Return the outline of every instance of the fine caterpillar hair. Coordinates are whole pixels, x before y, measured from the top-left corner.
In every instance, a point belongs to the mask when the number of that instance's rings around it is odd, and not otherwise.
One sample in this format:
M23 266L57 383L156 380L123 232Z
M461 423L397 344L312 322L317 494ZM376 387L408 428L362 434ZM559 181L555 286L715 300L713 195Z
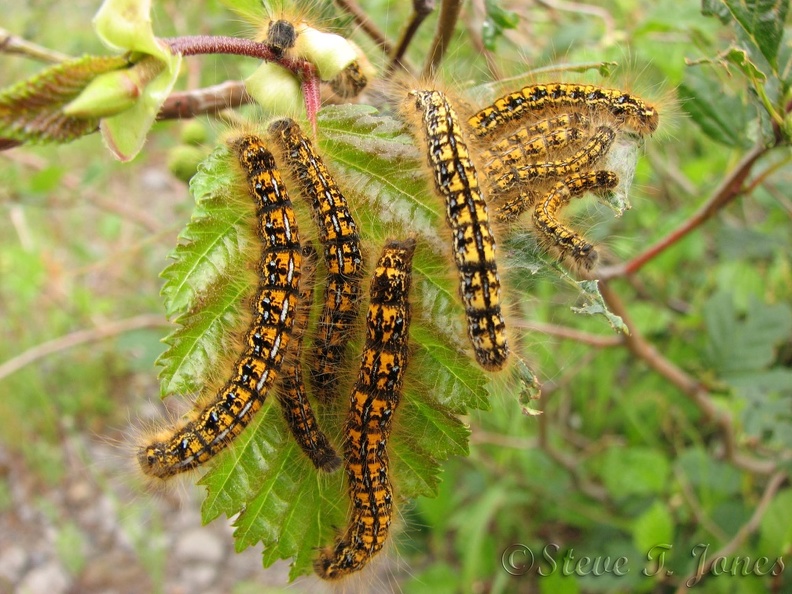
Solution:
M366 333L358 377L351 394L349 411L345 428L346 437L344 455L352 508L347 528L336 539L333 545L321 551L313 566L322 579L335 580L360 570L382 549L387 538L393 511L393 494L388 471L389 463L387 448L394 413L400 401L408 355L408 339L411 314L408 300L411 281L411 265L416 243L414 239L402 241L386 241L371 281L369 306L366 318Z
M569 254L577 264L590 271L596 263L598 256L593 246L579 234L559 221L557 217L558 211L570 201L572 197L580 196L589 191L609 191L618 185L619 180L616 174L607 170L597 170L574 174L559 182L538 202L534 211L533 219L538 231L543 234L545 241L559 252L562 257Z
M480 160L485 163L499 157L503 156L516 148L520 147L525 150L547 136L560 129L577 129L586 132L590 127L590 118L578 113L565 113L557 116L543 119L529 126L524 127L498 141L493 144L487 144L488 148L483 149L480 154ZM555 147L555 152L559 149Z
M301 448L317 469L327 472L332 472L338 469L342 462L325 433L321 431L307 395L303 378L303 370L301 360L303 338L308 327L313 300L317 260L317 254L312 245L308 244L303 249L303 266L300 284L299 304L291 341L281 373L281 381L277 391L277 398L290 431Z
M586 136L583 129L571 126L556 129L551 132L526 137L522 143L516 143L511 137L499 143L491 150L481 152L481 158L484 163L484 170L486 178L500 180L511 174L513 168L524 168L534 159L543 157L550 158L563 154L564 150L576 145Z
M529 184L535 180L557 179L589 169L599 161L606 156L616 136L616 132L611 127L605 126L600 126L584 145L570 157L566 159L528 164L513 168L493 181L492 185L493 191L500 195L513 189Z
M610 89L588 84L579 84L555 82L525 86L519 91L507 94L497 99L490 105L469 116L468 123L474 135L480 138L490 138L495 135L507 133L520 124L532 118L547 117L546 113L561 109L568 111L581 110L587 114L611 117L612 121L639 134L649 134L655 131L658 125L658 111L642 99L618 89Z
M501 309L500 283L495 255L495 240L490 224L486 203L468 147L463 137L463 127L454 109L443 92L434 90L414 90L409 93L405 103L405 111L409 110L420 115L421 135L427 149L426 158L431 171L436 192L444 200L447 222L452 232L452 250L459 277L459 289L465 308L468 335L477 360L482 367L488 370L500 370L506 364L509 352L504 319Z
M230 141L229 144L246 176L249 193L255 202L258 220L257 232L263 244L258 270L260 281L253 303L253 320L245 334L243 351L234 364L230 377L203 408L193 412L188 422L157 436L138 450L138 461L144 473L153 477L164 479L199 466L213 457L241 433L261 407L268 392L274 384L290 339L296 314L302 263L302 251L294 212L272 155L258 136L244 135Z
M318 400L325 403L335 400L339 392L338 381L338 369L342 362L360 306L362 278L364 274L364 260L358 228L350 212L346 199L311 142L292 119L279 119L270 124L269 132L281 152L281 161L310 204L319 233L319 240L322 245L327 274L322 310L309 360L310 383Z

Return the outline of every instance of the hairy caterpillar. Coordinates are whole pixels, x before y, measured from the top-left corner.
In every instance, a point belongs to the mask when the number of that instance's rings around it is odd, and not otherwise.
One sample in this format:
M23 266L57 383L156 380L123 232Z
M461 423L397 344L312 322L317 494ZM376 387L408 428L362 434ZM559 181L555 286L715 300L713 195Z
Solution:
M445 199L447 221L452 231L454 257L460 280L460 291L466 310L468 333L477 360L485 369L498 370L506 363L509 352L500 300L500 284L495 257L495 240L490 226L486 203L480 188L476 171L467 146L462 136L462 128L456 112L442 92L434 90L410 91L409 100L420 114L427 150L428 163L433 175L436 192Z
M317 398L323 402L331 402L338 393L338 369L358 313L364 264L357 226L351 215L345 198L310 141L302 132L297 123L290 119L281 119L272 123L269 130L281 150L284 163L310 203L323 247L327 273L323 307L320 317L309 368L311 383Z
M505 192L515 187L535 181L551 178L560 178L589 169L606 155L616 136L616 132L608 126L599 126L587 143L567 159L529 164L514 168L497 178L492 185L499 192Z
M607 190L615 188L618 184L618 177L615 173L605 170L597 170L571 175L561 182L556 183L541 201L537 203L533 217L536 227L563 255L568 254L586 269L591 269L597 261L597 254L592 245L575 232L559 222L556 216L558 210L569 202L572 197L581 195L588 191Z
M530 145L536 137L543 137L559 129L570 128L576 128L584 130L588 130L590 126L590 118L578 113L568 113L541 120L529 126L525 127L495 143L490 145L481 152L481 161L486 162L508 152L518 146Z
M201 465L227 446L250 422L263 403L275 380L289 342L296 314L300 276L303 258L295 216L272 155L266 148L261 138L245 134L229 143L246 175L249 192L256 203L258 222L257 232L263 243L262 252L258 270L260 278L258 289L253 300L253 321L244 338L244 350L233 365L233 373L214 397L202 410L194 412L191 420L140 448L138 452L138 461L145 474L160 478L166 478Z
M487 178L505 179L510 173L512 168L527 166L531 159L538 157L548 157L552 154L577 143L584 138L584 130L576 127L564 127L545 134L540 134L527 138L521 143L514 143L509 139L503 141L491 150L482 152L482 159L485 164L484 168Z
M509 128L511 124L533 116L540 116L550 110L560 108L571 110L579 109L589 113L612 117L615 122L640 134L647 134L655 131L658 124L658 113L656 109L639 98L618 89L608 89L592 85L564 83L551 83L526 86L522 89L499 98L493 104L482 109L468 119L468 123L477 137L489 137L502 132Z
M357 54L357 58L351 61L327 81L335 93L345 99L355 97L361 93L368 83L367 71L372 70L364 54L353 42L345 39L346 45L339 43L340 37L322 32L307 23L304 18L298 16L293 21L283 18L269 21L264 41L278 58L282 58L291 52L316 63L316 49L321 47L322 62L328 59L328 55L339 51L339 57ZM309 38L304 44L299 42Z
M326 435L320 430L305 389L301 360L303 338L309 322L311 308L313 304L313 296L317 255L313 247L309 245L303 248L303 266L300 285L299 303L290 346L281 373L282 378L277 391L277 397L285 419L294 438L315 467L326 472L333 472L341 466L341 459L335 451Z
M387 241L372 278L370 293L370 302L366 319L366 337L358 378L352 391L350 409L345 427L345 460L352 511L347 528L336 540L333 546L324 549L314 563L315 572L324 579L338 579L363 568L384 545L391 521L393 498L388 472L387 446L394 411L399 404L408 354L408 334L411 314L408 299L411 281L411 264L415 246L415 240Z

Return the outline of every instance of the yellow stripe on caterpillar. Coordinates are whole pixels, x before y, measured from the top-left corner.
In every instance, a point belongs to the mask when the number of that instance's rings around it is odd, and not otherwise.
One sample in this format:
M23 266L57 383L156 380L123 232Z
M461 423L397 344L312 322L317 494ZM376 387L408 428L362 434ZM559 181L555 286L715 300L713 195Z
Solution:
M411 313L408 299L411 281L411 266L416 240L388 241L376 266L370 289L370 302L366 318L366 337L358 377L351 395L349 412L345 427L346 440L344 452L349 491L352 502L351 515L346 530L338 536L332 546L322 550L314 564L315 571L321 578L329 580L339 579L363 568L385 543L392 517L393 495L388 473L389 463L387 448L394 413L400 401L408 355L408 336Z
M194 413L194 418L182 426L173 429L142 446L138 452L138 461L144 474L163 479L199 466L209 460L225 447L249 425L274 383L290 339L296 313L302 258L296 219L273 157L259 137L245 134L229 143L246 175L249 192L256 204L258 223L257 231L263 245L259 267L259 286L253 301L253 321L245 334L243 351L234 364L230 377L207 405Z
M468 334L477 360L484 369L499 370L505 365L509 352L507 343L504 318L501 309L500 283L495 256L496 249L494 236L490 226L487 207L467 145L462 135L462 127L455 110L443 93L435 90L415 90L410 92L408 100L421 116L423 139L426 143L428 164L433 176L435 190L444 200L446 208L446 219L452 232L453 253L460 280L460 292L466 311Z

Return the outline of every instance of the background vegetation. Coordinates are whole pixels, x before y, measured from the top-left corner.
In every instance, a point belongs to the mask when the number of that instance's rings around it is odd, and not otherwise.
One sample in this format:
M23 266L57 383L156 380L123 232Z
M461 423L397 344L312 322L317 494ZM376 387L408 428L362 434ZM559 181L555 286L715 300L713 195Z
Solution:
M625 0L587 5L557 2L466 3L439 76L455 89L521 75L529 67L615 61L628 67L602 85L629 86L645 96L674 97L660 105L673 124L647 142L630 196L634 207L619 220L589 199L578 205L578 224L604 247L601 292L608 308L628 322L630 336L615 335L604 320L572 312L580 291L546 266L538 270L512 258L514 282L522 292L523 349L543 384L539 418L522 415L516 395L494 386L489 410L471 413L471 455L446 462L437 498L420 498L401 508L405 530L397 537L400 562L394 569L403 591L674 592L695 576L705 545L709 562L722 552L727 564L710 566L694 588L705 593L787 591L790 574L769 575L775 561L792 553L792 493L788 481L792 428L792 273L790 266L789 119L790 47L784 2L703 2L650 2ZM0 466L0 510L11 515L19 505L11 477L23 476L54 491L87 468L94 483L126 503L120 457L97 462L95 442L124 439L129 418L161 416L148 403L158 391L154 368L165 326L158 276L193 208L185 186L165 170L166 162L209 153L221 125L205 120L197 142L193 125L158 123L141 155L130 165L114 163L95 135L62 147L20 147L2 154L0 233L0 308L3 312L0 348ZM89 25L95 3L39 3L17 8L3 19L7 31L66 55L105 54ZM224 6L209 2L156 4L155 30L159 36L250 33ZM224 56L187 58L181 88L191 90L239 78L253 71L255 61ZM91 537L81 525L53 511L64 564L78 581L92 561L79 553ZM131 542L156 587L162 585L166 556L153 555L135 526L153 509L148 499L136 499L126 515ZM389 40L397 39L410 17L409 5L375 1L362 3L368 15ZM539 555L546 546L559 566L537 563L549 576L502 566L502 553L517 542ZM627 575L594 575L593 566L562 563L565 558L628 558ZM426 20L406 54L411 65L422 65L437 24L437 11ZM33 74L41 64L5 54L2 87ZM663 570L656 573L647 555L656 545L668 545ZM378 66L386 61L363 32L354 35ZM44 498L32 504L39 509L59 509ZM761 570L740 574L765 556Z

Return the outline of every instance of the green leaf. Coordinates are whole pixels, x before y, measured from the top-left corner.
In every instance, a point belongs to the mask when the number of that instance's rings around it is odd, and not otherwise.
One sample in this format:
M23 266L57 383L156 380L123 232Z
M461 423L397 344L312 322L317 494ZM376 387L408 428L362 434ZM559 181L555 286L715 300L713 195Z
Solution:
M226 147L219 147L209 156L193 179L191 190L196 201L196 209L190 222L180 235L181 242L171 254L174 261L161 275L166 280L162 290L168 315L175 316L180 326L163 341L170 346L156 362L163 367L160 374L162 395L194 392L200 389L204 379L222 358L224 340L240 321L241 303L246 303L256 285L249 264L251 250L257 257L257 239L252 231L253 205L248 196L239 196L240 180L234 178L230 164L231 157Z
M765 74L757 68L757 67L749 58L746 52L743 50L735 48L731 48L722 56L727 62L735 65L752 81L764 82L767 78Z
M172 54L167 46L155 37L150 18L150 0L105 0L94 19L94 26L98 36L108 47L120 51L128 50L153 57L163 66L162 72L145 85L141 95L133 107L117 115L102 119L101 126L102 135L108 147L119 160L128 161L134 158L142 147L148 132L155 120L160 108L170 93L178 76L182 58L181 54Z
M726 6L747 37L758 49L775 71L777 70L777 54L783 33L789 6L788 0L723 0Z
M767 368L773 362L775 355L775 346L787 338L792 330L792 308L782 303L771 305L763 304L752 296L748 311L743 316L735 310L731 293L719 292L711 297L705 305L704 315L708 336L708 353L711 364L720 375L732 376Z
M62 109L80 94L86 86L98 76L128 66L127 59L119 57L84 56L49 68L29 79L22 81L0 92L0 137L25 142L67 142L96 131L99 123L98 118L83 118L66 115Z
M778 557L782 552L789 551L792 547L792 489L786 488L778 493L767 508L760 525L760 543L761 551L772 559Z
M498 38L503 35L504 30L516 28L519 23L519 15L515 12L503 9L499 2L495 0L486 0L485 5L486 15L482 27L482 38L486 49L492 51L496 50L496 43Z
M171 57L170 52L155 38L150 18L151 0L105 0L93 20L94 27L98 36L107 47L115 51L134 51L154 56L163 62L167 62Z
M660 501L655 501L653 505L635 520L633 527L633 541L637 549L641 551L648 551L659 544L672 544L674 536L674 522L667 505Z
M679 96L685 110L699 126L710 138L727 146L746 148L751 145L745 132L749 118L746 107L740 99L725 93L722 84L699 70L698 77L688 73L679 88Z
M619 447L612 447L605 453L601 472L605 486L614 498L618 500L633 495L661 494L667 491L670 468L668 460L664 453L657 450L640 447L623 448Z
M120 161L128 161L134 158L142 148L149 130L154 123L162 105L169 95L178 77L182 59L180 54L170 55L164 71L146 86L141 97L131 109L114 116L102 119L101 124L102 135L109 148Z
M725 4L723 0L702 0L702 14L706 16L716 16L724 24L728 24L732 19L731 14L728 8Z

